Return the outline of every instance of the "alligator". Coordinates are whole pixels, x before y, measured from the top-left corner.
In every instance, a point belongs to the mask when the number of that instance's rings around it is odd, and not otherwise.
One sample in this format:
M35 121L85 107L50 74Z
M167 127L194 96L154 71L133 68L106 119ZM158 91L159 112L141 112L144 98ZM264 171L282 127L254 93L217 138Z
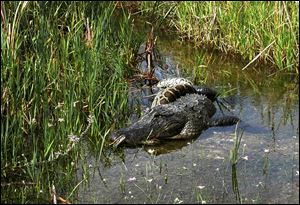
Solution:
M113 147L125 144L130 145L151 144L157 144L164 140L187 139L191 139L199 136L201 132L213 126L222 126L233 125L240 120L234 116L225 116L217 118L212 116L217 112L214 103L217 99L218 93L214 90L206 86L195 86L189 80L182 78L178 78L180 72L174 72L175 68L168 67L161 66L155 55L154 43L148 42L142 45L138 53L138 67L145 79L152 80L152 76L159 81L157 87L160 89L153 101L150 109L146 111L142 117L135 122L128 126L120 129L112 133L111 138ZM152 83L145 83L147 84L152 85Z
M199 136L201 132L213 126L227 126L235 124L239 121L239 118L232 116L225 116L217 118L212 117L217 112L212 100L211 100L205 95L195 92L184 92L171 101L169 99L174 97L164 96L167 98L161 98L160 95L168 93L165 91L157 95L159 99L168 99L166 103L162 103L158 101L157 105L154 106L137 121L129 126L118 130L111 135L112 144L115 146L119 146L121 144L133 145L148 144L157 144L164 140L185 139L190 139ZM175 89L171 86L164 89L165 90ZM187 91L191 90L191 88L187 88L182 90ZM189 87L186 83L185 87Z

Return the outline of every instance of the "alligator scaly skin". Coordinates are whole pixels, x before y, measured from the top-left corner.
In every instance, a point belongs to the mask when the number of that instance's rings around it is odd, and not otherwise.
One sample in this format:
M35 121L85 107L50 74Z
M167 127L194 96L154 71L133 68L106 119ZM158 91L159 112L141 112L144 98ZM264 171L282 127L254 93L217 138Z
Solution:
M121 137L123 138L122 142L133 145L154 143L160 140L173 139L187 139L196 137L209 127L211 117L216 113L216 109L213 103L206 96L197 94L186 94L175 101L171 103L159 105L154 107L136 122L129 126L121 129L112 134L112 140L116 140Z

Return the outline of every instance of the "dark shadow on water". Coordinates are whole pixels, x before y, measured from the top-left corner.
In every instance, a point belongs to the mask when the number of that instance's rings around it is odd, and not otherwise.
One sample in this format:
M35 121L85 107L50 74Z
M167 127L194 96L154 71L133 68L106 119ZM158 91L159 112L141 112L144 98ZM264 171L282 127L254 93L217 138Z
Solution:
M181 140L172 140L166 141L168 140L161 141L157 144L153 145L135 145L137 146L131 145L124 145L120 147L119 147L113 151L115 154L120 155L120 150L122 150L126 149L127 151L131 149L130 153L134 153L139 151L139 149L141 149L148 153L148 154L158 156L158 155L167 154L173 152L175 152L183 148L184 147L189 145L193 143L196 139L194 138L195 139Z

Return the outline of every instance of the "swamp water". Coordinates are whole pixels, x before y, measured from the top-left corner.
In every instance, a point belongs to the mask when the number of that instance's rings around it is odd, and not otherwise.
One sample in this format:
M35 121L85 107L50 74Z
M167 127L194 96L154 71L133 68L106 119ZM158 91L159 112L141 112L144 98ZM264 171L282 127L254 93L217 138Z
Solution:
M230 159L230 151L234 146L236 126L210 128L202 133L197 139L186 141L175 141L155 147L121 148L116 152L105 150L102 157L107 156L104 160L97 160L92 156L87 157L89 177L88 183L80 183L77 198L79 203L240 203L299 203L299 90L298 81L294 76L288 75L268 76L268 74L251 67L241 70L245 64L221 55L201 51L180 42L159 39L158 48L168 64L175 67L178 62L182 76L200 83L203 77L191 69L197 67L208 74L206 84L221 92L226 100L231 106L230 111L222 110L227 114L237 115L242 120L237 131L237 135L242 136L236 168L231 166ZM80 167L77 175L79 183L82 179L83 171ZM216 105L218 115L221 109ZM135 120L134 114L130 119Z

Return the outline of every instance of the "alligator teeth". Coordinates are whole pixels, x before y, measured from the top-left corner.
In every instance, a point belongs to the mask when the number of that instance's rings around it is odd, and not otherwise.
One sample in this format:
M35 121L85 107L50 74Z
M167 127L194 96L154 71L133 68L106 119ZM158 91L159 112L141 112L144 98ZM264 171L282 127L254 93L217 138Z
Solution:
M126 137L123 135L120 136L113 141L110 145L110 146L113 145L113 147L116 147L124 141Z

